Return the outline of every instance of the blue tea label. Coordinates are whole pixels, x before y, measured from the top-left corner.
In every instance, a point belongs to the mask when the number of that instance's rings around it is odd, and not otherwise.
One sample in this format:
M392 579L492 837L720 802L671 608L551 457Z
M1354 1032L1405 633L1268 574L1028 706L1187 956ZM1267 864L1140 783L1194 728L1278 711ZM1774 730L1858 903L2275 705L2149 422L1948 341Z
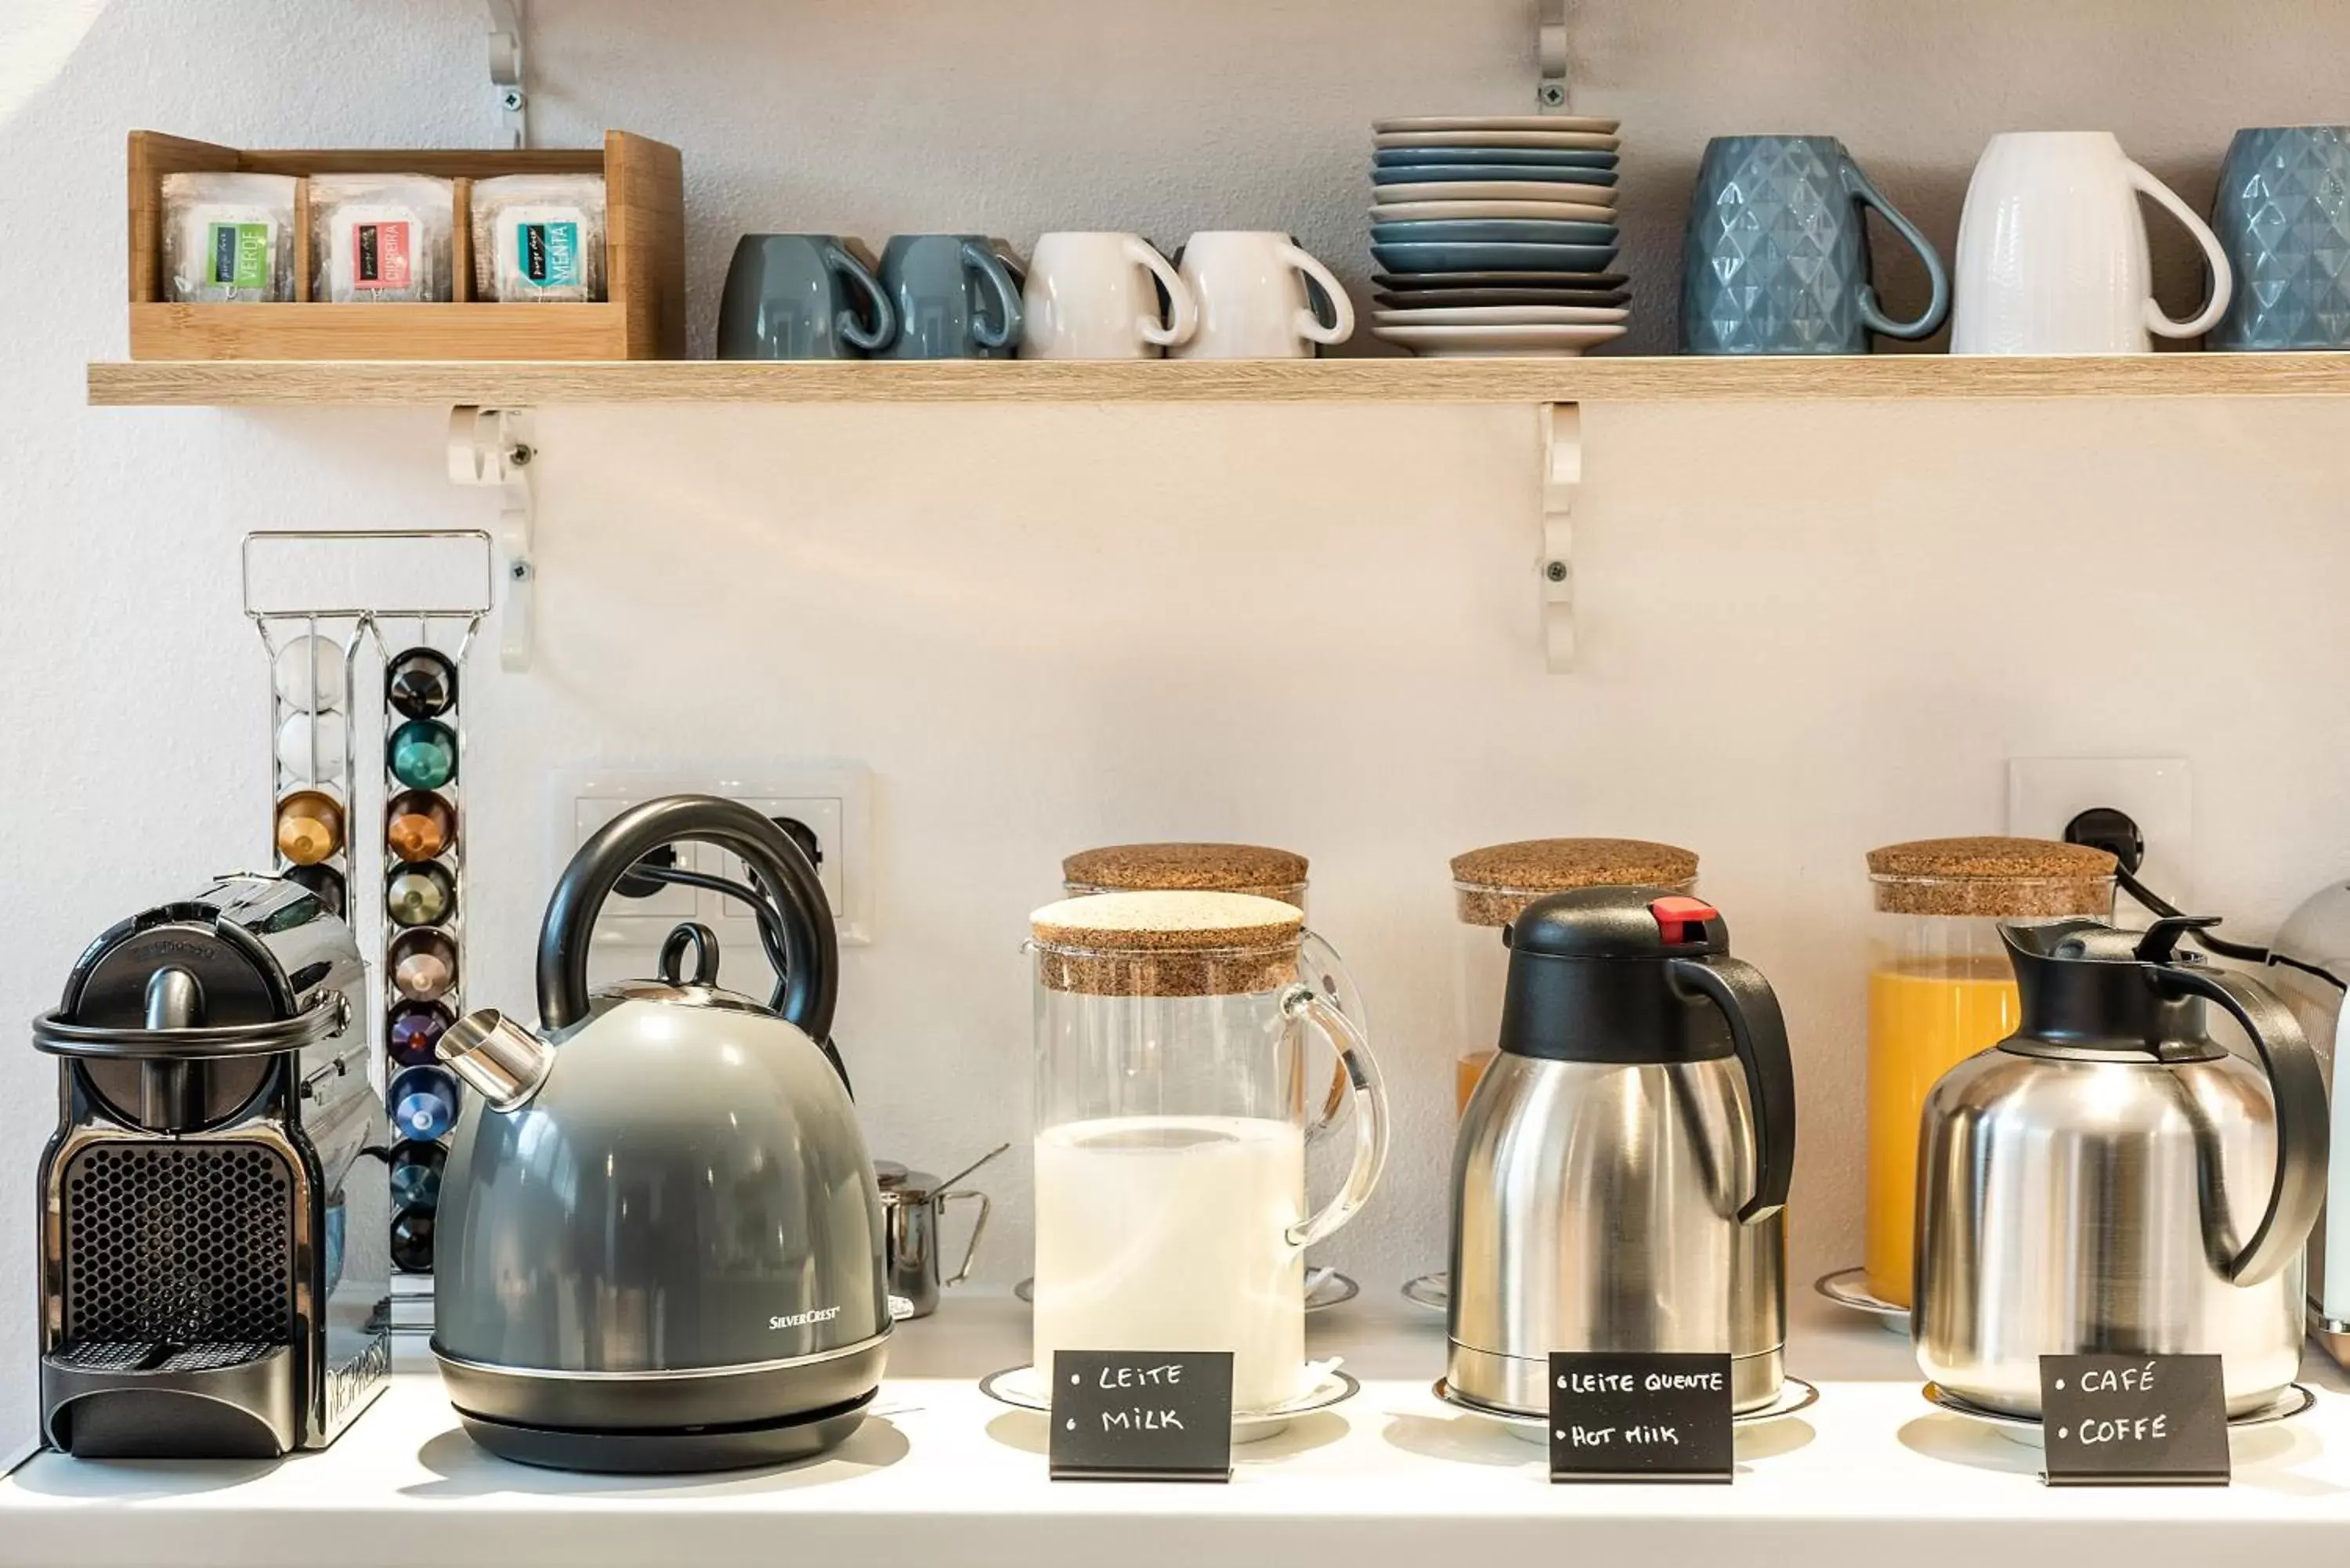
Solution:
M577 286L583 283L578 223L569 221L517 224L519 269L525 282L536 287Z

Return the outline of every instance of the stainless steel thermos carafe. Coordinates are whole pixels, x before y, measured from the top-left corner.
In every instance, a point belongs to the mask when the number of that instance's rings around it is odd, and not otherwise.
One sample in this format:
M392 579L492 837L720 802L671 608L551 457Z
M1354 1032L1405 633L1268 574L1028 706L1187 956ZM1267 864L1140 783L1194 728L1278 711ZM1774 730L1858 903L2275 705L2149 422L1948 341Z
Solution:
M2022 1025L2012 1037L1950 1069L1929 1095L1922 1118L1913 1343L1919 1366L1946 1396L1991 1410L2036 1419L2040 1413L2039 1357L2046 1353L2219 1354L2230 1414L2245 1415L2280 1396L2297 1376L2303 1334L2303 1251L2322 1199L2326 1174L2327 1106L2317 1064L2291 1012L2262 984L2176 950L2181 935L2205 921L2170 919L2140 934L2086 919L2002 928L2021 992ZM2206 1003L2218 1003L2244 1029L2262 1065L2232 1055L2206 1033Z
M1784 1368L1783 1211L1795 1147L1794 1085L1783 1019L1771 988L1754 967L1729 955L1726 925L1711 906L1657 888L1592 888L1535 900L1504 931L1511 951L1497 1054L1463 1112L1453 1165L1448 1388L1458 1400L1514 1413L1546 1411L1547 1355L1558 1351L1729 1353L1735 1408L1758 1409L1777 1397Z

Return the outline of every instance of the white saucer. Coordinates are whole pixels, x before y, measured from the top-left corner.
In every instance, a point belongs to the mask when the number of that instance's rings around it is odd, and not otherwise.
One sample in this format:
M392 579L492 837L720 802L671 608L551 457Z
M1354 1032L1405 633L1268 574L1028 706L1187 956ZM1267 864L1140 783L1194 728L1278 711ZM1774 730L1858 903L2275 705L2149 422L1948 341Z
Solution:
M1379 202L1369 209L1368 215L1374 223L1440 220L1518 219L1538 221L1615 223L1617 215L1614 207L1580 202L1525 200L1444 200Z
M1374 326L1371 335L1425 357L1471 357L1577 356L1586 349L1624 337L1628 328L1619 324L1537 326Z
M1471 181L1398 183L1377 187L1378 202L1388 204L1435 202L1501 201L1566 203L1604 209L1612 216L1616 207L1616 188L1596 185L1513 181Z
M1449 1274L1440 1271L1418 1276L1406 1282L1400 1290L1405 1298L1417 1305L1440 1313L1449 1313Z
M1505 1426L1513 1435L1529 1442L1548 1445L1550 1431L1548 1417L1490 1407L1453 1394L1445 1379L1439 1379L1432 1386L1436 1397L1446 1404ZM1821 1395L1816 1386L1800 1378L1784 1377L1777 1397L1769 1404L1731 1417L1733 1427L1753 1426L1787 1417L1817 1403Z
M1333 1269L1314 1267L1306 1272L1304 1310L1310 1314L1329 1309L1353 1299L1359 1292L1359 1285L1349 1277ZM1034 1304L1034 1281L1032 1277L1022 1280L1013 1289L1018 1300Z
M1463 147L1509 149L1552 149L1615 151L1621 146L1618 137L1607 133L1543 130L1438 130L1383 131L1375 134L1375 145L1381 149Z
M1620 121L1611 119L1544 115L1521 116L1424 116L1382 119L1372 123L1375 133L1469 131L1529 131L1581 132L1611 135L1620 128Z
M1994 1428L2003 1438L2033 1449L2045 1448L2041 1420L1981 1407L1943 1391L1937 1383L1928 1382L1920 1389L1925 1399L1941 1411ZM2297 1382L2268 1404L2228 1420L2230 1431L2277 1423L2296 1417L2310 1409L2317 1400L2314 1391Z
M1878 1298L1867 1290L1864 1268L1854 1267L1825 1275L1815 1282L1814 1290L1821 1296L1838 1306L1874 1316L1885 1330L1906 1336L1909 1332L1910 1315L1908 1310Z
M1430 326L1572 326L1620 324L1630 315L1627 307L1561 305L1530 306L1432 306L1375 309L1371 314L1376 325L1391 327Z
M1236 1445L1255 1442L1278 1435L1295 1419L1337 1405L1359 1392L1359 1382L1333 1361L1311 1364L1321 1375L1312 1389L1294 1399L1271 1409L1233 1413L1233 1440ZM1001 1403L1031 1411L1050 1412L1050 1402L1033 1364L998 1371L980 1380L980 1391Z

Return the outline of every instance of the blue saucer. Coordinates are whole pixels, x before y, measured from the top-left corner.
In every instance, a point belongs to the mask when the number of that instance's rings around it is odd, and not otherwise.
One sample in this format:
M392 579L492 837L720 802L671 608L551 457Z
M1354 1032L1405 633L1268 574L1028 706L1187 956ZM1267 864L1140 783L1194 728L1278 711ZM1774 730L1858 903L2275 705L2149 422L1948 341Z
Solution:
M1430 273L1500 270L1521 270L1582 273L1601 271L1614 259L1618 248L1616 244L1576 244L1526 243L1451 243L1373 244L1372 253L1381 267L1390 273Z
M1382 168L1414 165L1461 164L1567 167L1615 170L1618 164L1619 153L1606 151L1574 149L1457 147L1380 148L1374 151L1374 167Z
M1572 166L1485 164L1412 164L1376 167L1372 176L1375 184L1506 182L1570 183L1613 187L1619 178L1615 170Z
M1452 243L1526 243L1615 246L1619 240L1617 226L1610 222L1513 219L1471 220L1407 220L1372 223L1369 232L1374 244Z

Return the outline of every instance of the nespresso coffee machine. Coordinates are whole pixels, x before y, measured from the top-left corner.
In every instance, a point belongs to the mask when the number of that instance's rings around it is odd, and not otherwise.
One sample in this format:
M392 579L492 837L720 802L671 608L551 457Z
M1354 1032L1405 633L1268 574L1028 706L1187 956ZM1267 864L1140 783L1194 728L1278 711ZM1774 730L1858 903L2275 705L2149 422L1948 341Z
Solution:
M382 1120L369 1080L363 967L350 929L306 888L276 877L240 875L119 923L94 940L76 962L58 1008L34 1022L36 1045L59 1058L61 1120L40 1161L40 1407L45 1438L82 1458L268 1458L328 1444L380 1391L390 1369L389 1340L380 1326L388 1265L345 1253L341 1241L383 1235L389 1198L380 1167L353 1165Z

